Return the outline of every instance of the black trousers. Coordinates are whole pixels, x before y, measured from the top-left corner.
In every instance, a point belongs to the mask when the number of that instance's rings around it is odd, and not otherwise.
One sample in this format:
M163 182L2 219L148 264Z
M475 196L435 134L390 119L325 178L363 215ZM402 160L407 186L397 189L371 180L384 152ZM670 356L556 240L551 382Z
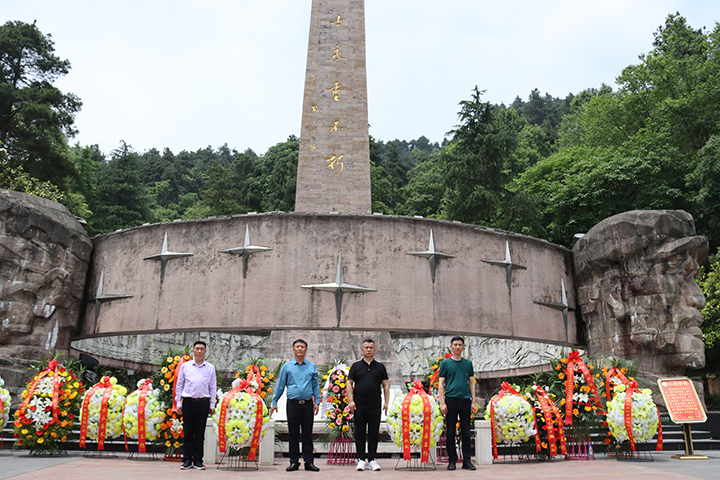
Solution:
M356 454L357 460L364 460L366 457L365 453L366 431L367 429L367 460L371 461L376 459L379 434L379 428L381 417L381 409L357 407L355 412L354 419L355 426Z
M184 434L183 447L183 463L189 462L201 465L204 453L204 434L210 407L210 398L205 398L201 399L183 398L182 403L183 429Z
M312 435L314 414L312 400L308 400L301 404L297 401L288 399L287 404L287 415L289 439L289 454L291 463L295 463L299 462L300 456L300 441L302 438L302 456L305 463L310 464L314 463Z
M451 464L457 462L458 458L456 446L456 425L458 417L460 422L462 442L462 448L463 462L471 462L471 434L470 427L471 405L471 399L464 399L445 397L445 402L447 406L446 425L446 431L448 460Z

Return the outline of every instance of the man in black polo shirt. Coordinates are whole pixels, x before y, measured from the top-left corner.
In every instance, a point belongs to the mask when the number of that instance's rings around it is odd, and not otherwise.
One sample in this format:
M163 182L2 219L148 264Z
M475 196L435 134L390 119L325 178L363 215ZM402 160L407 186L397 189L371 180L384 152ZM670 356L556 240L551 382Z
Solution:
M376 460L377 449L381 416L381 384L384 391L384 409L386 416L389 403L389 382L387 372L384 365L374 360L376 349L373 339L365 339L362 345L363 359L353 364L349 370L347 385L348 405L350 412L354 414L356 449L358 462L356 470L361 471L366 469L365 444L367 430L367 465L372 471L382 470Z

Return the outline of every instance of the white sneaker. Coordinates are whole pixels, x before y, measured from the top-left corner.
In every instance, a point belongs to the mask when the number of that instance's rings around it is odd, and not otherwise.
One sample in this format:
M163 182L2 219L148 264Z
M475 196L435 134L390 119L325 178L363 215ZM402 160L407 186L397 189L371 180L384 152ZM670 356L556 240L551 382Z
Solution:
M365 470L366 462L363 460L359 460L356 467L356 471L363 471Z
M369 466L372 471L380 471L381 469L380 465L378 464L376 460L373 460L369 462Z

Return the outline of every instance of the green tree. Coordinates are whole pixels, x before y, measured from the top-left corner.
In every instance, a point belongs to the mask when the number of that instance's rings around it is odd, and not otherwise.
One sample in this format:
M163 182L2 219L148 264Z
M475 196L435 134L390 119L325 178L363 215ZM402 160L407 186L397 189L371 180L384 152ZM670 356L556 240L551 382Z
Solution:
M263 211L294 211L297 179L297 166L299 151L299 140L292 134L286 142L279 143L269 148L261 161L265 194L262 203Z
M700 371L706 392L708 392L708 375L720 375L720 249L716 254L710 258L710 264L702 268L696 280L706 299L706 305L701 311L704 319L701 325L706 351L706 366Z
M453 139L450 145L443 150L442 163L444 169L445 201L443 208L443 216L449 219L519 231L531 231L539 227L535 219L533 199L524 192L510 188L513 177L512 172L517 170L515 152L520 140L520 133L527 122L513 109L504 109L481 100L482 92L476 86L470 100L460 101L461 108L459 115L461 123L452 131Z
M4 143L11 167L22 166L27 173L41 180L51 181L61 188L65 188L66 178L78 176L70 157L67 137L75 135L74 114L80 110L81 102L75 95L64 93L52 85L54 81L70 71L70 63L54 54L54 44L50 35L44 35L35 25L17 21L9 21L0 28L0 142Z
M97 179L98 198L93 217L89 221L89 234L101 233L140 225L153 220L145 187L140 180L140 156L131 149L125 142L121 142L120 147L112 152L110 161L96 171Z

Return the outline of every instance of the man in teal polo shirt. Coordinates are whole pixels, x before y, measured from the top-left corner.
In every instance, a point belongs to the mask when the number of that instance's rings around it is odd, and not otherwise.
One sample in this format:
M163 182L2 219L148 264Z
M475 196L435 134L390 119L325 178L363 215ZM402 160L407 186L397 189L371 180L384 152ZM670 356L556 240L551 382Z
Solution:
M439 371L439 394L441 411L446 417L446 430L448 461L448 470L455 470L458 458L455 439L456 435L456 425L459 416L462 440L463 469L474 470L476 469L471 460L471 449L470 420L476 397L474 374L472 362L462 357L465 346L463 337L457 336L451 339L451 347L452 357L445 359L441 364Z
M301 339L293 341L294 359L284 364L279 375L270 413L271 416L277 409L277 402L287 387L287 420L288 424L290 465L285 470L294 471L299 469L301 429L302 431L302 454L306 470L318 472L319 468L314 465L312 434L314 416L318 413L320 400L318 372L315 364L305 359L307 351L307 343Z

